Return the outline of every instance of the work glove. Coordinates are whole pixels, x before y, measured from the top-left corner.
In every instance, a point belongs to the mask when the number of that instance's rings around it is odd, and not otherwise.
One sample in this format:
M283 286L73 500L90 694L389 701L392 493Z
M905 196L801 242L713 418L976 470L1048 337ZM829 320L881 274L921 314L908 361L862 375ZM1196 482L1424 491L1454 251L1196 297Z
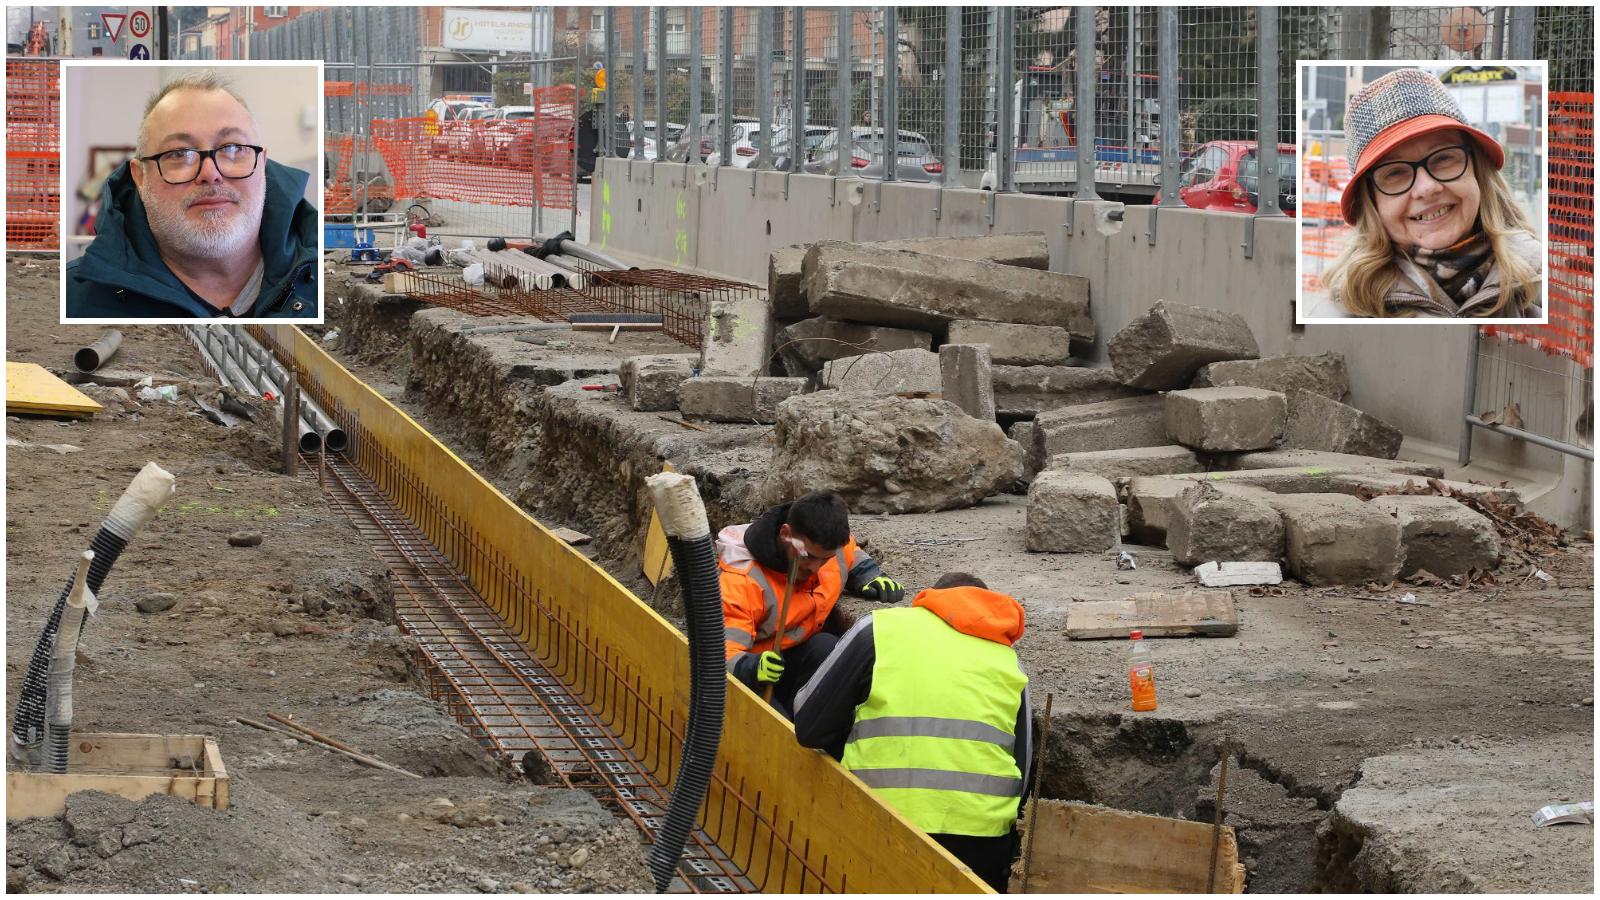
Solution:
M898 603L904 598L904 586L898 582L885 576L879 576L868 583L860 592L863 597L881 602L891 604Z
M784 665L782 658L777 652L769 650L762 653L758 660L756 676L758 682L767 683L777 683L783 675Z

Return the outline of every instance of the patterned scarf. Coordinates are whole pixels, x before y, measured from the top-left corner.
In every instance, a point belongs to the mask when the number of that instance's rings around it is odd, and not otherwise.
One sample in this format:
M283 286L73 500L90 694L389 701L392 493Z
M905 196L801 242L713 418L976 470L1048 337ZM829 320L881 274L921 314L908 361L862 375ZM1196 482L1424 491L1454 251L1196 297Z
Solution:
M1449 247L1436 250L1418 248L1409 256L1397 251L1396 260L1413 278L1402 277L1386 298L1386 305L1394 312L1408 311L1425 315L1450 317L1485 315L1499 298L1499 276L1489 237L1480 228ZM1516 311L1507 309L1506 314L1516 315Z

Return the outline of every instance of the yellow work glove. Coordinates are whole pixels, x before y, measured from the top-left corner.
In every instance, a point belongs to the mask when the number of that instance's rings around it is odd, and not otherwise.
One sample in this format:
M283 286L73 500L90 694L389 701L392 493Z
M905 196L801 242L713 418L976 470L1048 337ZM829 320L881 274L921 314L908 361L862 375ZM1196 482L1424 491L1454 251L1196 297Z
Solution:
M904 586L898 582L885 576L879 576L867 584L861 591L861 595L866 598L889 604L899 603L904 598Z
M775 683L779 681L784 671L784 664L782 658L777 652L769 650L762 653L759 657L756 676L758 682Z

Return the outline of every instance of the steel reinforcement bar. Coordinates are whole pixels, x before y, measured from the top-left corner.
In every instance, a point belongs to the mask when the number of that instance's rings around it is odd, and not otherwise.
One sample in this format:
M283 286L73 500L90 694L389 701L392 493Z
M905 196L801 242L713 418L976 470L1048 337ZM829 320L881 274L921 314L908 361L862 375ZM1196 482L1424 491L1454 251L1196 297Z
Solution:
M686 636L596 565L552 534L397 408L367 386L292 325L251 326L251 330L299 372L301 385L354 437L348 458L486 605L521 647L503 647L497 663L514 667L528 653L609 732L603 748L626 753L617 766L644 774L657 785L671 785L676 777L688 707L689 663ZM699 823L712 846L692 844L686 860L692 868L727 860L742 873L740 888L771 892L988 892L971 871L890 808L827 755L798 746L790 725L741 684L731 682L720 759ZM442 623L436 613L431 625L455 632L492 623L464 618ZM558 765L563 781L580 787L584 769ZM648 803L629 812L638 822Z

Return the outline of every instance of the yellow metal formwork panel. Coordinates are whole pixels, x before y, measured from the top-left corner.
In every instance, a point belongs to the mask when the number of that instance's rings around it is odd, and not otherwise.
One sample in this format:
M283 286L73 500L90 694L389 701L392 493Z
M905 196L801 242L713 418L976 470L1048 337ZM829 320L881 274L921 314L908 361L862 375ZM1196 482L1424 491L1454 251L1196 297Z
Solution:
M7 361L6 366L6 412L11 413L23 413L74 416L88 416L103 409L101 405L37 364Z
M357 379L294 326L267 326L259 330L292 355L305 380L315 385L353 436L358 463L469 578L472 584L553 672L567 682L663 785L676 776L688 708L689 664L686 637L603 570L544 528L397 408ZM703 828L763 892L990 892L970 870L891 809L827 755L797 745L790 724L739 683L730 681L725 728L713 782L702 813Z

